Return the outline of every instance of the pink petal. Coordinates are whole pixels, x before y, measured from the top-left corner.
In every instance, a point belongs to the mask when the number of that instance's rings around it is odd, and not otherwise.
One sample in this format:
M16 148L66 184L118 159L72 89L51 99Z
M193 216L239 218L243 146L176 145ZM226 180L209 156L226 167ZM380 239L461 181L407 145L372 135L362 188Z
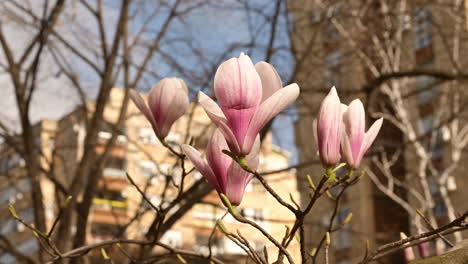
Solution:
M249 126L244 142L242 146L242 154L248 154L251 150L255 139L260 130L275 116L283 110L289 105L295 101L299 94L299 86L295 83L287 86L282 89L280 89L271 96L265 101L261 104L254 116Z
M219 184L215 175L211 169L208 165L206 161L202 158L200 153L195 149L189 145L185 144L184 143L181 147L182 150L195 167L206 179L218 192L222 192L222 190Z
M249 173L244 170L234 161L229 168L228 173L228 178L226 190L226 195L231 203L234 205L238 205L241 203L244 193L246 187L253 177L253 175Z
M257 109L257 106L249 108L241 109L226 108L222 107L222 109L228 121L229 126L236 138L238 145L242 145L244 141L246 133L252 118L255 113Z
M255 64L255 68L260 77L261 80L263 93L261 102L263 102L278 90L282 87L282 83L281 79L279 75L272 65L266 62L262 61Z
M153 128L153 129L158 137L160 139L161 135L151 112L144 100L139 93L134 90L130 90L130 98L134 103L140 111L147 119L151 124Z
M225 139L218 128L213 134L207 146L206 155L207 160L210 167L214 173L220 186L223 194L226 190L227 178L227 173L229 167L233 161L232 158L221 152L225 149L229 149Z
M156 124L160 130L160 133L163 138L168 134L170 129L174 122L184 114L187 110L189 105L188 90L183 80L176 78L164 78L152 88L149 93L148 100L149 107L153 114Z
M381 119L376 120L365 134L362 146L361 145L361 150L359 155L355 162L357 167L360 165L361 160L372 144L377 136L382 126L383 122L383 118L379 118Z
M227 122L226 118L221 110L215 102L209 97L202 92L199 92L198 97L200 105L203 107L208 116L213 122L218 127L225 138L229 146L230 151L236 154L240 153L240 149L238 144L236 138L233 133Z
M340 146L342 126L342 122L341 104L335 87L333 87L322 103L319 112L317 124L317 133L319 148L320 158L323 164L328 166L332 166L339 162L341 157L340 152Z
M260 78L249 56L242 54L237 58L232 58L221 64L217 70L214 80L214 90L217 100L223 108L228 108L241 109L254 107L260 103L262 96L262 86Z
M342 154L345 162L350 166L354 168L355 168L355 164L352 153L351 147L349 141L348 135L347 135L344 130L342 133L341 146Z
M365 114L364 107L362 103L359 99L356 99L351 102L343 116L343 121L345 125L347 135L348 135L349 142L353 157L356 161L360 151L363 143L365 130Z

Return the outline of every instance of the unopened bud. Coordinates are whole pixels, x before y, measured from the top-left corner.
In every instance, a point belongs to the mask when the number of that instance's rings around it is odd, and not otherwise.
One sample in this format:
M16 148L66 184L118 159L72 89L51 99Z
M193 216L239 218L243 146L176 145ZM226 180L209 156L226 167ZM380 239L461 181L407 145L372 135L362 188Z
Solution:
M326 245L330 245L331 243L331 237L329 232L327 232L326 235Z
M345 225L351 221L353 216L352 212L348 213L348 214L344 221L343 220L343 225Z

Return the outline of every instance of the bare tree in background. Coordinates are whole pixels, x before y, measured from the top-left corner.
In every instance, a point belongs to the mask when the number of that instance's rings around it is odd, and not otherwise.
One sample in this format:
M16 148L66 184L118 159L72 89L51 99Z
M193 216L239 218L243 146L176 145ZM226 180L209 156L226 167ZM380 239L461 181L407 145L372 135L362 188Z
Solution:
M1 66L3 74L8 76L7 84L13 86L21 124L20 145L15 131L5 123L1 123L3 141L24 158L27 170L27 176L31 181L35 228L41 232L46 232L44 199L39 180L43 175L53 182L57 193L56 208L60 208L68 197L73 197L64 211L60 213L60 220L52 240L58 251L64 252L84 246L88 228L88 219L92 203L102 171L109 158L125 119L130 90L140 87L147 89L163 77L162 73L169 71L175 72L187 81L190 87L208 89L216 67L233 51L248 49L264 50L266 61L271 60L275 34L272 33L267 47L254 47L256 35L253 31L245 42L239 41L222 48L222 52L209 52L192 33L183 28L190 23L190 15L206 7L224 12L235 6L239 15L252 12L247 3L201 1L86 1L26 1L6 0L0 4L2 18L0 22ZM49 78L60 77L68 87L62 87L79 96L81 117L85 127L84 152L76 167L69 171L66 179L60 179L55 169L61 158L57 156L48 161L35 145L34 122L30 120L32 99ZM203 180L199 180L180 192L175 203L164 209L160 208L146 236L154 240L159 238L196 203L213 189ZM124 93L119 116L115 123L107 124L103 114L113 87L123 87ZM110 125L112 136L107 142L102 154L97 154L95 150L98 143L98 133ZM16 34L6 34L16 31L22 32L26 43L17 46ZM283 1L277 1L274 14L263 14L264 18L277 16ZM91 110L87 101L90 94L96 94L95 103ZM176 204L179 208L166 219L159 214L166 215ZM275 32L276 18L265 27ZM11 248L5 247L6 251L12 251L15 256L26 258ZM59 155L61 146L55 146L54 155ZM190 58L181 62L180 57ZM40 253L43 261L46 253ZM78 225L76 232L71 229ZM251 31L260 29L251 27Z
M118 1L27 1L5 0L0 5L0 57L0 68L13 88L21 126L19 137L5 124L0 121L1 135L5 143L24 159L32 189L31 194L34 212L34 226L28 227L46 235L46 213L39 177L46 177L52 182L57 193L56 207L60 219L52 237L41 237L56 262L80 263L90 249L119 243L139 245L139 259L144 259L154 246L162 247L167 253L154 257L155 262L168 255L190 257L221 263L210 252L209 256L178 250L160 242L160 238L194 205L213 189L202 179L184 187L184 179L191 171L184 171L184 156L169 146L183 172L175 200L165 207L152 205L155 215L146 234L147 241L129 241L122 237L96 245L86 245L90 211L102 173L122 129L131 89L148 88L171 71L187 81L192 90L208 89L217 66L233 52L246 51L265 61L279 64L281 73L289 73L289 80L301 80L312 71L323 66L311 64L310 56L319 56L318 32L300 36L294 34L298 27L310 27L310 13L305 20L297 19L301 10L287 9L286 1L278 0L257 6L248 1L134 1L126 0ZM340 40L349 44L348 51L369 76L357 91L363 93L376 116L382 115L404 134L405 145L383 145L383 151L375 155L369 174L377 186L415 218L416 235L365 255L364 264L411 244L466 229L465 217L457 218L455 209L447 188L447 180L456 169L467 141L468 129L461 116L464 110L464 94L458 84L467 77L461 70L461 43L465 28L459 1L452 5L442 5L440 12L455 14L453 33L444 38L451 65L445 69L434 69L408 63L406 55L408 24L418 19L406 1L365 1L359 6L347 9L346 3L338 1L325 4L321 1L312 1L316 8L312 21L314 25L331 26ZM66 81L71 93L77 94L81 103L80 114L85 128L84 153L65 181L57 176L55 171L61 146L56 146L55 157L48 161L35 145L34 123L30 117L33 97L50 76L58 76ZM281 240L265 235L278 249L278 261L291 260L287 248L296 236L301 244L301 262L315 261L322 247L327 257L330 244L326 237L345 225L334 225L342 193L358 180L345 178L330 185L322 175L319 184L306 186L311 195L302 207L293 200L291 204L276 196L278 201L298 218ZM206 7L229 14L239 15L246 25L245 35L238 41L224 42L211 46L197 39L195 34L183 29L195 21L189 16ZM327 233L319 239L315 255L304 245L306 216L321 196L336 187L334 211L327 226ZM418 116L413 116L414 98L425 91L440 90L442 103L434 111L434 120L430 130L421 133L415 125ZM104 112L113 87L122 87L124 91L119 117L111 124L106 123ZM417 170L405 178L413 184L408 185L395 176L391 166L400 156L415 158ZM440 169L431 158L441 136L440 131L446 132L450 148L450 164ZM447 210L449 224L439 226L433 214L434 204L430 187L430 179L435 179L435 185ZM268 256L260 256L243 236L224 231L225 235L240 245L256 263L268 263ZM111 127L112 136L106 143L102 154L96 153L99 131ZM23 255L2 236L2 249L29 263L37 262ZM423 90L413 89L415 81L427 76L436 78L434 85ZM325 90L317 82L301 84L304 95ZM20 45L6 32L12 28L27 34L26 42ZM434 230L421 234L424 228L414 209L421 209ZM409 198L399 196L394 187L405 188ZM93 108L86 103L90 93L96 94ZM299 115L310 115L318 107L311 105L306 112L299 111ZM239 217L240 222L261 228L248 220ZM40 262L47 260L48 253L42 252ZM171 186L171 177L166 177L166 185ZM68 204L65 211L60 209L66 200ZM312 160L294 167L317 162ZM144 198L145 189L139 190ZM141 216L137 213L131 221Z
M464 195L458 190L453 192L456 182L464 184L463 160L467 142L466 101L465 83L467 76L464 70L465 41L467 32L465 7L463 1L344 1L314 1L290 4L290 9L295 16L292 40L297 64L292 77L307 83L303 87L299 121L317 110L312 94L319 94L328 89L324 83L330 81L337 86L340 94L349 96L359 94L369 107L373 118L384 116L385 127L394 131L381 140L381 145L376 150L367 169L368 175L379 190L395 202L408 214L412 232L417 233L433 229L453 220L466 209L459 197ZM452 241L459 242L462 238L461 233L456 233ZM314 154L303 150L308 157Z

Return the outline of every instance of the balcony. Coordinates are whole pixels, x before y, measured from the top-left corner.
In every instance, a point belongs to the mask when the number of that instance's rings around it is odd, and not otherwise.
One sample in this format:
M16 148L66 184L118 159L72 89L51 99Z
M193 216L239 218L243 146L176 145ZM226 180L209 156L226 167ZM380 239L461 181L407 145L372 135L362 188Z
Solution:
M125 179L126 177L126 171L120 169L112 168L106 168L104 169L103 170L103 175L104 177L115 178L121 178Z
M113 225L126 223L128 219L127 212L127 203L123 201L108 200L104 199L94 198L93 201L94 208L93 213L93 222L98 223L109 224Z
M98 185L99 187L104 188L109 190L120 191L127 187L128 183L126 177L126 172L122 170L118 169L111 168L107 168L103 170L103 177L99 180Z
M126 145L115 144L112 149L111 152L111 156L116 157L123 158L126 156L127 148L126 150ZM103 154L106 148L106 142L99 142L95 149L97 154Z

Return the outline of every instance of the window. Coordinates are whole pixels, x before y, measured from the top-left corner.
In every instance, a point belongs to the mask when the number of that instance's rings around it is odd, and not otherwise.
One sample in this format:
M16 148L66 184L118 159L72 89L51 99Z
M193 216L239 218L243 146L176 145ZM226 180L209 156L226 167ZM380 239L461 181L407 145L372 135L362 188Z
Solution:
M431 29L432 25L432 16L429 10L429 6L422 6L415 9L413 13L414 17L414 33L415 37L414 42L415 49L420 49L428 47L432 45L432 38L433 38Z
M182 242L182 233L179 231L172 230L168 230L163 236L161 239L161 242L175 248L181 248L183 243Z
M125 171L121 169L111 168L105 168L102 173L103 173L104 177L105 176L116 178L126 178L126 173Z
M244 208L245 209L241 209L241 214L248 219L253 221L260 222L264 220L264 216L263 211L262 209Z
M120 230L119 226L110 224L96 223L92 223L91 228L91 233L96 242L108 239L112 239L115 235L119 234Z
M107 161L105 165L104 164L105 168L111 168L121 170L126 170L126 161L125 159L113 156L110 156Z
M200 219L209 220L215 221L217 218L216 211L217 211L215 206L208 204L197 204L194 208L193 212L193 216Z
M105 141L110 140L114 132L115 133L119 133L119 135L117 135L116 142L118 144L123 144L127 142L127 139L125 133L125 128L122 128L121 131L117 131L116 129L111 127L113 125L109 124L106 124L103 131L99 131L98 134L98 138Z
M9 219L1 223L0 228L0 234L5 235L6 235L12 232L16 231L17 221L13 219Z
M433 127L433 125L434 119L432 115L429 115L423 118L420 118L418 121L419 129L421 134L425 134L431 131Z
M19 214L19 215L24 221L28 223L33 222L34 218L34 213L32 208L27 208L29 209L22 210Z
M209 246L208 248L210 236L206 235L197 233L195 239L195 243L193 247L194 250L200 253L205 255L209 254ZM223 238L218 236L214 236L211 241L211 245L212 253L215 255L224 253L224 243Z
M117 191L106 189L102 189L98 191L96 197L109 200L118 201L124 201L125 199L123 196L121 191Z
M152 144L156 145L160 144L160 143L155 134L155 133L152 128L146 127L142 128L140 128L138 132L139 139L142 143L147 144Z
M18 246L18 250L22 253L28 256L30 256L36 252L39 248L37 240L34 238L28 240L23 242Z
M157 207L160 205L161 201L161 197L158 195L148 195L148 197L151 203L152 204ZM146 209L153 210L152 206L145 200L143 200L143 206L142 204L143 209Z
M12 254L8 253L6 253L0 256L0 263L8 264L13 263L17 262L16 261L16 259Z
M423 76L418 78L416 82L416 86L419 91L418 94L418 103L421 104L427 104L432 102L436 96L437 88L435 87L436 79L430 76Z
M148 179L149 179L152 177L156 174L156 166L153 162L149 161L144 161L144 160L139 162L140 172L140 174Z
M440 197L435 197L434 200L435 204L433 209L434 215L434 216L439 217L441 217L446 216L447 212L447 209L444 202L443 201Z
M4 157L3 156L0 162L0 172L3 173L8 173L11 169L24 166L25 162L23 158L17 153Z
M178 133L174 132L170 132L165 139L167 143L171 145L172 146L177 146L181 141L181 135Z
M335 233L334 234L334 238L333 236L332 241L334 241L335 249L337 249L337 250L350 248L352 244L352 237L350 232L347 228L343 228L345 229L340 230Z
M16 195L17 191L15 187L13 186L11 186L7 188L2 190L0 194L0 204L4 204L8 202L12 202L12 200Z

